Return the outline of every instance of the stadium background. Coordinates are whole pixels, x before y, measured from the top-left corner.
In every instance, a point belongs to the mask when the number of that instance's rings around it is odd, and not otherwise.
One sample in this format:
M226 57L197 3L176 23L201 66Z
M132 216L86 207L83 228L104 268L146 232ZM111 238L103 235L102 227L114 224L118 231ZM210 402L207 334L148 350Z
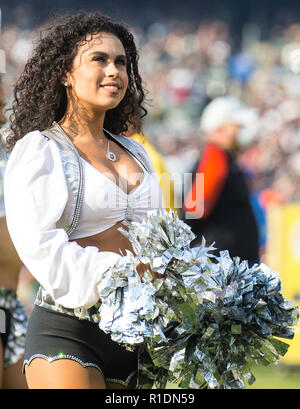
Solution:
M248 177L252 189L253 201L258 207L257 217L260 227L262 260L279 272L283 283L283 294L299 306L300 300L300 65L300 9L296 1L285 0L237 2L233 0L216 1L134 0L43 1L31 0L22 2L13 0L1 0L1 25L0 48L5 59L1 64L8 108L12 97L12 87L29 56L39 28L49 17L62 11L98 10L124 21L133 27L140 53L141 70L149 97L148 116L144 128L147 135L164 157L170 172L188 173L201 148L201 134L198 127L201 112L207 101L216 96L229 94L238 96L257 108L260 113L261 127L259 138L255 144L239 157L239 161ZM258 379L252 388L300 388L300 336L298 327L296 336L287 355L278 365L271 368L254 368ZM36 285L29 273L24 268L19 292L30 312Z

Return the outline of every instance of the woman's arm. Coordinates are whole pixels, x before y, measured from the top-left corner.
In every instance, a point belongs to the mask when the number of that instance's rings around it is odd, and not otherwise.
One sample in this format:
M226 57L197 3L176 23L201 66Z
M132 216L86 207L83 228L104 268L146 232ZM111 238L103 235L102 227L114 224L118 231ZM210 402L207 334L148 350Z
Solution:
M67 186L59 151L55 143L45 137L37 130L24 136L14 147L7 164L4 183L6 212L8 228L13 242L20 257L24 264L36 279L53 297L57 302L69 308L88 308L95 304L99 298L96 289L97 284L101 279L104 272L118 261L121 256L113 252L101 252L95 246L81 247L75 242L70 242L65 231L56 227L56 223L60 218L65 208L68 198Z

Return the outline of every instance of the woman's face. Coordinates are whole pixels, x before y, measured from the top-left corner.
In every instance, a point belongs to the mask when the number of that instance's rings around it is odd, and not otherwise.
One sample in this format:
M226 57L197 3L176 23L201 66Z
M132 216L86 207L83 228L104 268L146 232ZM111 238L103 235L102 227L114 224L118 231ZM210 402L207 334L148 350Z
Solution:
M3 111L4 109L5 104L4 103L4 93L2 88L0 85L0 129L6 122L7 121Z
M73 62L73 66L71 72L67 74L66 80L69 82L72 101L76 101L90 111L106 111L114 108L120 103L124 96L128 85L127 64L125 50L120 40L114 34L102 32L92 37L87 38L88 41L79 47L77 54Z

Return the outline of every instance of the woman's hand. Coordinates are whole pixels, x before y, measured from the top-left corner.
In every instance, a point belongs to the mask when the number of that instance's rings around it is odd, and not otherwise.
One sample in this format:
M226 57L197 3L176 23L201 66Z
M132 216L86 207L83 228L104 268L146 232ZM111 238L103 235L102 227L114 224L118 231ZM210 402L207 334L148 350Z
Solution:
M143 278L146 271L148 271L151 273L152 277L151 283L153 283L155 279L160 278L162 278L162 275L155 272L151 270L150 264L144 264L141 262L139 262L136 266L137 271L141 279Z

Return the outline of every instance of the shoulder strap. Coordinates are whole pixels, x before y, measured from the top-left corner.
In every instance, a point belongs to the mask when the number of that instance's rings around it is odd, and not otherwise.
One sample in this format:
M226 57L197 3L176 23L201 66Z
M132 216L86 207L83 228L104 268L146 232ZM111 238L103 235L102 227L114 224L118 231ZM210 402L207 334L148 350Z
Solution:
M69 236L75 229L79 219L83 197L83 172L82 165L79 154L77 150L71 141L58 124L54 122L50 127L40 133L52 140L57 144L61 157L68 188L68 202L60 220L57 223L57 227L63 228Z
M122 135L116 135L105 129L104 130L113 140L124 148L134 156L143 166L146 170L147 172L151 173L151 169L149 165L149 160L148 156L143 154L142 150L137 149L136 145L134 144L135 140L134 142L130 137L126 137Z

